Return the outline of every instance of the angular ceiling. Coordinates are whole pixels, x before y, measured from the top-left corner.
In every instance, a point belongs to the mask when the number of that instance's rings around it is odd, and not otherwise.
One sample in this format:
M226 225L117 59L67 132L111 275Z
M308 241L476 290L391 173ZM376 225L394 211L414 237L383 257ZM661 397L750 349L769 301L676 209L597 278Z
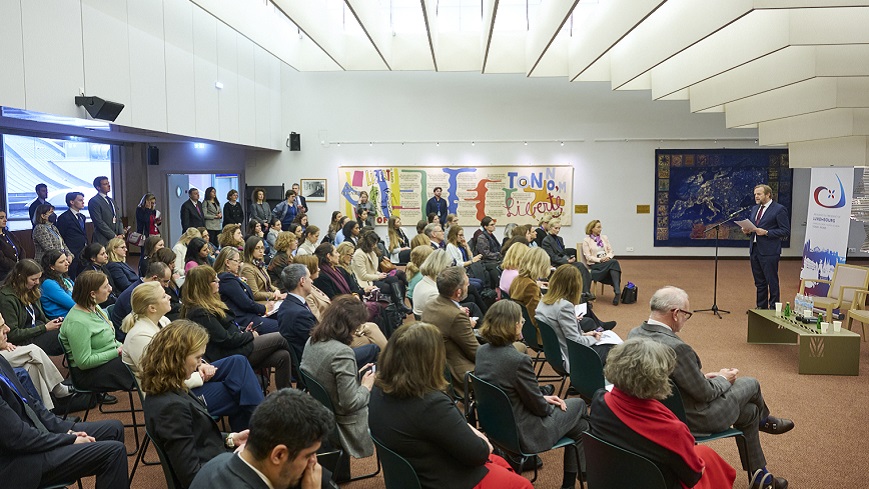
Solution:
M727 127L757 127L760 145L789 145L791 166L869 166L869 0L292 0L191 0L298 71L382 70L387 71L478 71L482 73L524 73L530 77L563 77L571 82L610 81L613 90L647 90L655 100L689 100L692 112L725 112Z

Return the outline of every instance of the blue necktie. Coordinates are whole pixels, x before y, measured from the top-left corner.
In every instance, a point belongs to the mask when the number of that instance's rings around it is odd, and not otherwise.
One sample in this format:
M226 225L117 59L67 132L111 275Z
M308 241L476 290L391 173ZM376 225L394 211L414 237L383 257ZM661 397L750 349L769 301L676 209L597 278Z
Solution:
M83 232L85 229L85 219L83 215L84 214L78 213L77 216L79 223L80 227L82 230Z

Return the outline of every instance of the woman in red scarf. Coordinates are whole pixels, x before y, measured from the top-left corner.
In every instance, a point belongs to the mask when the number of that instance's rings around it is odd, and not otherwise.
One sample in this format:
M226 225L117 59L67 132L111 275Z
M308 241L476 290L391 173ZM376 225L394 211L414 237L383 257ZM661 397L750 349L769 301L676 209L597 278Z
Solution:
M591 404L591 433L611 443L651 460L658 466L670 488L710 488L732 487L736 474L734 469L708 446L697 445L687 426L659 401L669 396L672 391L668 379L676 364L675 352L667 346L644 338L631 338L610 351L604 371L605 377L615 385L610 393L599 389Z

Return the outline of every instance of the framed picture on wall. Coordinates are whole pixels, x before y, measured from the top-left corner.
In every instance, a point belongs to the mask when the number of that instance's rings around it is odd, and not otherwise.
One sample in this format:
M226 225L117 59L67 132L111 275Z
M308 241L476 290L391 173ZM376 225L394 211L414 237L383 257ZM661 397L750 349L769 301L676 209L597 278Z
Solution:
M327 197L326 190L327 183L326 179L300 179L300 191L303 197L309 202L327 202Z

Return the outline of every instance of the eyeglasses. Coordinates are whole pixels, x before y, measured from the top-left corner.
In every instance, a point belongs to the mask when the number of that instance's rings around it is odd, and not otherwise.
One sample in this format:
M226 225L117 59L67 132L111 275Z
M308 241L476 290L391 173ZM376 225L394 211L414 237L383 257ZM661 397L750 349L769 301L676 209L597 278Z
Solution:
M224 261L230 262L228 261L239 262L240 262L240 260L236 258L229 258Z
M686 315L685 320L686 321L690 319L693 315L693 313L688 311L687 311L677 308L678 309L674 309L677 313L680 312Z

